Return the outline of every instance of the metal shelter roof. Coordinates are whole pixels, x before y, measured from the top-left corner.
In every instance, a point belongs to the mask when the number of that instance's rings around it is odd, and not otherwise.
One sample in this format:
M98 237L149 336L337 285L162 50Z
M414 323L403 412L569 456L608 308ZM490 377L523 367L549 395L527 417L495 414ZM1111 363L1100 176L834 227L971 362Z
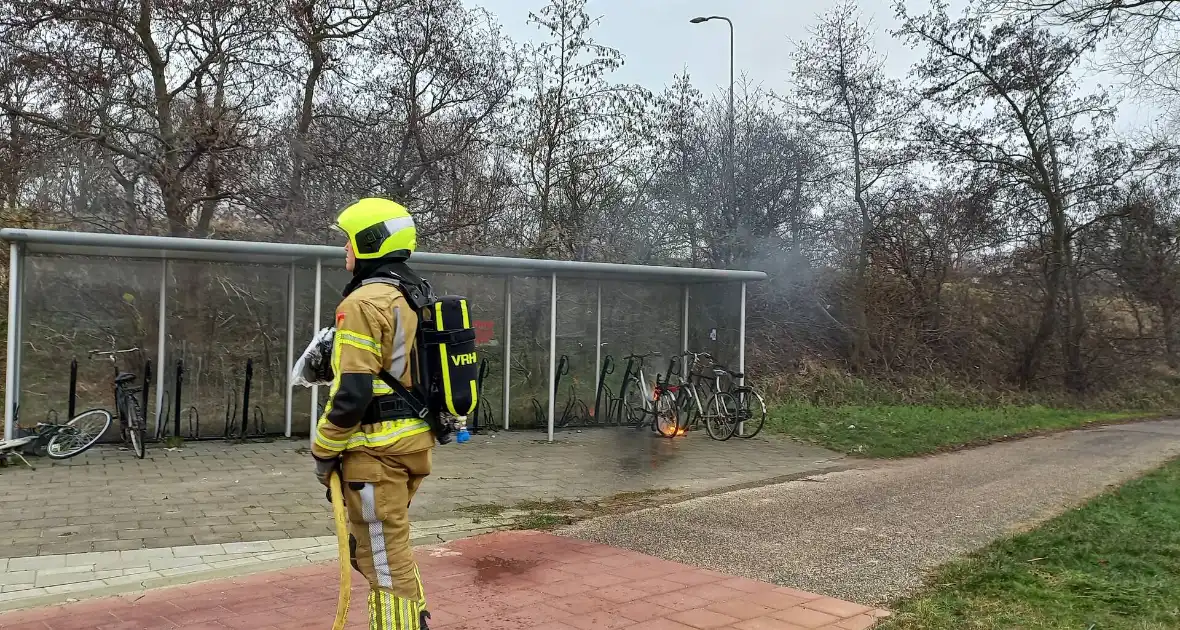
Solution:
M327 266L343 266L341 247L282 243L94 233L6 228L0 230L0 240L22 244L27 254L158 259L279 265L313 265L318 261ZM506 276L575 278L623 281L659 281L675 283L746 282L766 280L766 272L756 271L639 265L420 252L416 252L409 261L422 271Z

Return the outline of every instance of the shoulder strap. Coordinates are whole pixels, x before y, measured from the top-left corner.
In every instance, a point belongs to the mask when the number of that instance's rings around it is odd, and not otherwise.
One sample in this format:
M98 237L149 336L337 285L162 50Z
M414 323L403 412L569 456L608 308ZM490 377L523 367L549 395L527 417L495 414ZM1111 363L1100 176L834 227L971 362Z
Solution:
M404 386L400 381L396 379L385 369L380 369L378 376L383 382L390 387L412 407L416 415L420 418L427 418L429 414L429 407L421 401L418 396Z
M401 281L398 286L409 304L417 310L427 306L435 300L434 292L429 282L418 274L404 262L393 263L388 268L389 273Z
M413 309L419 310L435 301L433 289L427 280L421 277L403 262L388 265L375 275L361 282L361 286L378 283L392 285L399 289L403 296Z

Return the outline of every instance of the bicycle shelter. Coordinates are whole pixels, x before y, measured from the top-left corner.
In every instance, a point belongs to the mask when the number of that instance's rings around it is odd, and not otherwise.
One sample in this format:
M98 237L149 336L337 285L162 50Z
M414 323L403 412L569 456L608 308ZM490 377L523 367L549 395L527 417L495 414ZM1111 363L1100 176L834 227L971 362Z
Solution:
M282 435L294 436L296 415L312 432L320 407L319 391L293 387L289 373L314 331L327 324L322 311L333 311L346 278L342 248L329 246L2 228L0 237L10 248L4 437L13 438L23 396L48 399L63 389L57 371L104 336L117 344L122 335L143 341L158 375L154 380L148 426L159 429L171 410L165 398L180 389L181 372L199 388L202 373L227 381L231 372L236 380L243 355L259 359L260 400L282 401ZM500 426L520 425L523 396L513 400L514 385L537 399L549 441L554 439L559 364L578 363L574 382L594 383L586 398L594 399L609 340L621 340L619 355L659 350L667 357L692 347L707 347L715 356L735 358L738 370L745 371L747 284L767 279L765 272L416 252L409 262L442 293L461 293L471 298L480 353L499 363L496 377L502 393ZM235 385L228 384L225 419L226 433L237 414ZM36 354L38 368L22 389L27 351ZM249 413L265 414L242 400L243 432ZM44 317L35 322L26 313L30 300ZM170 366L183 358L184 370L178 365L174 388ZM247 392L254 362L245 362ZM224 363L212 364L212 343ZM88 395L109 397L108 393L92 387ZM664 366L650 365L651 375Z

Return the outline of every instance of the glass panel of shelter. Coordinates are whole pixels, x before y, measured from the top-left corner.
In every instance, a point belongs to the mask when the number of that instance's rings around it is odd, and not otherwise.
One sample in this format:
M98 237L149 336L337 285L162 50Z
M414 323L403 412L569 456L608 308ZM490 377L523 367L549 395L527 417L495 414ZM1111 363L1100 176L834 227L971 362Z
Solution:
M148 359L156 363L161 266L160 262L90 257L26 256L24 262L21 328L22 347L18 360L20 375L17 426L28 429L45 420L69 420L71 362L77 361L77 381L74 388L75 414L98 406L113 411L113 379L116 368L104 357L90 357L87 351L137 348L141 351L119 356L117 370L137 374L140 386ZM156 396L152 388L146 408L150 427L154 417ZM102 442L118 440L117 427L114 422Z
M175 433L175 374L177 361L183 362L184 371L181 392L181 436L187 439L274 436L284 434L287 375L288 302L291 267L183 261L170 261L167 289L167 371L161 378L169 399L167 435ZM305 345L310 335L296 335L296 346L303 337ZM310 320L303 327L310 330Z
M242 435L246 361L252 359L251 393L245 421L245 435L281 435L285 428L288 322L291 266L174 261L167 262L166 357L152 388L164 387L167 434L174 433L176 361L184 361L180 435L189 438ZM69 360L79 359L76 409L111 406L109 364L87 360L84 350L105 348L113 335L117 345L144 349L123 368L141 375L147 358L156 364L162 261L72 257L29 256L26 260L24 299L21 424L30 425L53 410L62 418L67 414ZM649 387L684 345L683 285L667 283L582 280L557 278L557 327L555 363L568 356L568 373L562 375L554 403L555 421L570 413L568 427L603 424L592 417L601 362L609 356L616 366L606 383L617 396L629 353L662 352L644 365ZM439 292L465 294L470 300L481 363L486 361L481 393L482 427L547 430L552 278L426 273ZM709 352L736 370L740 284L691 284L687 336L690 349ZM294 357L301 353L318 327L329 325L349 274L332 261L321 268L319 323L314 321L316 266L304 262L295 267ZM314 421L310 391L298 386L292 393L292 434L307 436ZM503 416L506 287L512 291L509 419ZM155 392L148 404L149 432L155 432ZM321 410L327 391L320 387L317 404ZM571 396L579 402L566 411Z

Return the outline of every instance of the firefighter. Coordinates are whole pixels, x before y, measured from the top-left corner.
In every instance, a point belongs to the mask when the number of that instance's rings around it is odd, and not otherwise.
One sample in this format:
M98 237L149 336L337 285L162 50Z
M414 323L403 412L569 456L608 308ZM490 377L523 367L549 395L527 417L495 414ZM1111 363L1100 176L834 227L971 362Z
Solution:
M334 374L323 415L318 422L312 451L318 480L326 486L331 471L339 466L349 522L352 566L366 578L371 588L367 599L370 630L428 630L425 596L409 542L408 506L423 479L431 473L431 453L435 440L428 423L415 415L410 406L377 376L382 367L410 389L417 316L389 275L389 266L405 261L416 248L416 231L412 217L402 205L383 198L364 198L342 210L336 224L348 238L345 246L346 266L353 276L336 311L335 332L331 362Z

